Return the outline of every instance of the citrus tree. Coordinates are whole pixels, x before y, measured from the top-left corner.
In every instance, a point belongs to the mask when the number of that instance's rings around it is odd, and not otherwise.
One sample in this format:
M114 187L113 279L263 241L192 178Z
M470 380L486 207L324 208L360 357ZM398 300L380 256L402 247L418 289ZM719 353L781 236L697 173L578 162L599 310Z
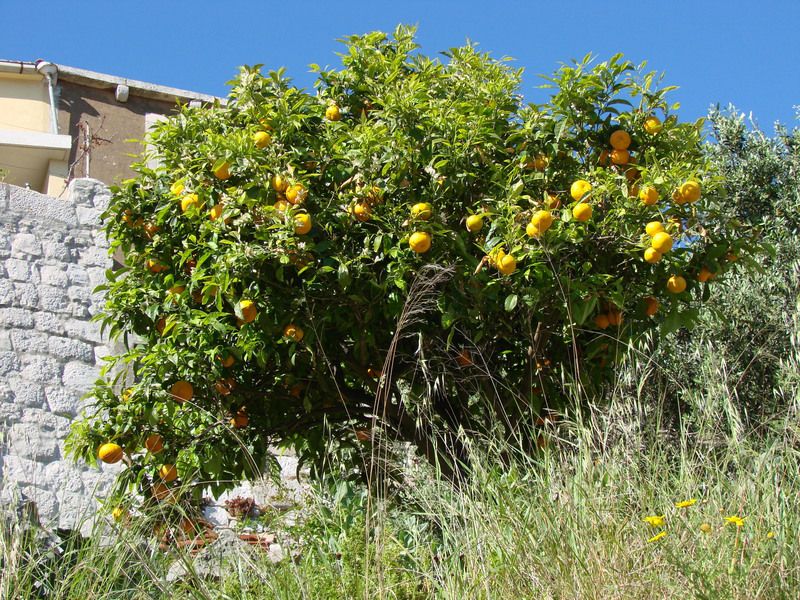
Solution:
M401 27L391 36L375 33L347 38L340 71L319 69L315 94L293 87L282 71L262 75L259 67L242 69L225 103L183 110L158 126L150 139L159 167L137 166L138 176L115 189L104 223L113 248L124 253L125 267L109 274L103 325L112 336L125 339L127 350L112 359L94 391L92 413L74 427L70 444L79 456L130 463L121 477L162 498L177 479L214 481L222 488L268 462L271 444L292 444L302 457L323 465L327 453L367 444L379 430L423 446L433 424L459 431L495 422L512 429L559 407L564 385L597 386L609 378L622 351L648 332L658 333L691 324L699 304L736 259L745 260L753 242L738 222L720 210L719 182L710 171L701 149L701 122L680 123L657 76L618 57L595 64L590 58L559 69L548 81L550 100L542 105L525 104L519 92L521 72L469 46L449 50L440 61L418 53L411 29ZM411 291L419 277L435 282L417 299ZM425 305L408 319L409 301Z

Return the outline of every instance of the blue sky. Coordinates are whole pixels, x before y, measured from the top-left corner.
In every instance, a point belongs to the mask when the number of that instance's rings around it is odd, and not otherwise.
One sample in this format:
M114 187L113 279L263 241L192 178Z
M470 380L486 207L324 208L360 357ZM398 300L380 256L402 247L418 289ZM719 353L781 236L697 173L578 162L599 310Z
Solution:
M558 65L591 52L604 59L619 51L635 62L646 60L652 69L666 72L666 83L681 86L671 97L683 105L679 113L685 120L701 117L712 103L731 103L753 116L761 127L771 131L774 120L799 125L793 105L800 105L800 0L762 0L757 3L742 0L591 1L563 0L552 1L394 0L319 2L208 0L177 2L86 0L81 2L0 0L4 28L0 41L0 58L24 60L43 58L63 64L222 96L238 65L264 63L268 69L285 66L298 85L310 87L313 81L308 64L338 66L339 37L376 30L390 31L399 23L416 24L423 53L432 54L471 40L494 56L513 56L515 65L525 69L523 92L528 98L542 100L539 74L552 72Z

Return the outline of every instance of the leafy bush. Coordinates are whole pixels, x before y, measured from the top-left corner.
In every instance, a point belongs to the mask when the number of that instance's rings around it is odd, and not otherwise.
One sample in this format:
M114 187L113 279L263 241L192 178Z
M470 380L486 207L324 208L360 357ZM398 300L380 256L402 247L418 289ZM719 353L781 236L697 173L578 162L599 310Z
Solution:
M545 105L524 105L517 89L521 73L469 46L449 50L444 62L419 54L410 29L398 28L393 37L378 33L348 38L342 70L320 70L316 96L292 86L281 70L262 77L259 67L241 69L226 104L188 109L159 125L151 140L159 167L137 166L138 176L116 188L104 222L114 250L124 252L126 267L109 275L104 328L131 343L95 389L93 414L75 427L71 443L74 453L93 459L102 443L105 460L127 460L123 481L165 498L174 479L213 481L221 488L262 466L273 443L293 444L302 458L322 468L331 453L361 448L382 431L428 449L432 425L459 431L495 423L511 431L562 404L564 378L585 389L613 379L615 361L646 332L669 331L696 319L698 301L709 296L708 280L728 269L733 254L745 263L754 245L748 229L729 215L700 146L702 123L679 123L658 76L617 57L592 65L590 58L558 70L548 81L554 93ZM509 393L492 393L498 379ZM500 398L488 408L479 398Z

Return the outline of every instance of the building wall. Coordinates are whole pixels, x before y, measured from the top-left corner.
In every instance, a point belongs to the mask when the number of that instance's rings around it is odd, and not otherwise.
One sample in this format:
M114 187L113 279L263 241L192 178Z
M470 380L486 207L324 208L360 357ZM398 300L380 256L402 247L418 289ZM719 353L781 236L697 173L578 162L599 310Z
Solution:
M0 130L50 132L49 94L46 80L39 74L32 75L0 73Z
M130 154L139 155L143 149L142 141L146 132L146 120L149 113L166 115L176 111L176 103L138 97L131 95L126 103L120 103L115 99L114 90L93 88L59 79L60 92L59 109L59 130L72 136L73 142L69 163L74 164L73 177L91 177L110 185L135 176L129 165L137 159ZM84 161L80 160L84 138L79 127L80 122L87 123L94 141L91 147L89 168L87 174Z
M112 353L101 337L99 325L89 320L101 308L102 296L92 290L105 281L105 270L112 267L107 242L99 227L99 216L109 200L108 190L98 181L83 179L71 182L66 198L59 200L22 188L0 183L0 481L0 499L8 500L20 491L35 502L44 523L65 528L78 528L84 515L93 514L97 504L92 496L105 493L115 466L99 469L65 460L63 444L72 420L83 407L82 396L88 392L98 375L101 358Z

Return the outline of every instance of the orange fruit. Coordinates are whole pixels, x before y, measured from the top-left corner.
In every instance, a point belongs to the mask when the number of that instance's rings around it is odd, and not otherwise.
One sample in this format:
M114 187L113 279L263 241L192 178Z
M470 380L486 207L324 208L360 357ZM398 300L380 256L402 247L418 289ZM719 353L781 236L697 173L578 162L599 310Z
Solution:
M159 273L164 271L168 268L164 265L160 264L157 260L153 259L148 259L146 262L146 268L150 271L154 273Z
M274 174L271 180L271 184L274 190L279 193L284 193L287 189L289 184L287 180L283 176L279 174Z
M232 427L236 429L241 429L248 426L249 422L249 417L244 410L240 410L231 418L230 422Z
M656 250L662 254L670 251L673 245L673 240L671 236L667 233L662 231L655 234L652 239L651 246Z
M371 186L367 192L367 199L370 204L375 205L383 203L384 190L377 186Z
M642 188L638 195L643 204L650 206L654 205L659 200L659 194L655 187L650 186L646 186Z
M333 121L339 121L341 118L341 112L339 107L335 104L330 104L326 109L325 116L328 120Z
M98 458L105 463L112 464L119 462L123 457L123 451L122 447L115 443L108 442L101 445L98 449Z
M264 131L257 131L253 136L253 141L257 148L262 149L268 146L271 142L271 136L268 132Z
M573 218L577 221L582 222L586 222L591 218L593 210L591 206L587 203L578 203L572 210Z
M215 177L221 180L225 180L229 179L231 175L230 172L230 165L228 162L224 162L214 170L213 168L213 173Z
M466 222L466 227L469 232L475 233L481 230L483 226L483 219L482 215L475 214L467 217Z
M631 142L631 138L629 134L623 130L615 130L611 135L609 139L610 145L616 150L626 150L630 146Z
M682 293L686 288L687 284L685 279L681 276L677 275L672 275L669 279L667 283L667 288L670 293L677 294Z
M629 163L631 159L630 154L628 150L620 149L613 149L610 155L612 163L616 165L624 165Z
M672 193L672 198L675 203L679 205L684 205L687 201L683 196L680 190L681 189L677 189Z
M714 278L715 274L708 269L707 267L703 266L700 270L697 276L697 281L704 283Z
M153 454L157 454L163 450L163 437L155 433L148 436L145 440L144 445L147 451Z
M686 202L694 202L700 199L701 193L701 188L699 183L694 180L688 180L680 186L679 190L682 197Z
M242 320L247 323L249 323L255 320L258 313L256 304L250 300L242 300L239 304L240 309L242 314Z
M585 197L592 189L592 185L588 181L580 179L573 182L570 189L570 193L572 197L575 201L579 201Z
M284 337L291 338L296 342L300 342L304 336L304 332L302 328L290 322L284 329L283 333Z
M594 320L595 325L600 329L604 330L607 329L610 324L609 319L607 315L601 313L596 316Z
M278 211L281 212L286 212L291 205L285 200L279 200L274 203L273 208Z
M305 200L308 193L302 184L297 183L288 187L285 192L286 200L292 204L302 204Z
M224 207L222 203L218 203L212 207L209 211L209 217L212 221L216 220L220 218L223 212Z
M516 270L517 266L517 262L514 256L510 254L505 254L497 259L497 268L499 272L503 275L510 275Z
M302 213L295 215L294 220L295 224L294 229L295 233L299 235L305 235L311 230L312 226L312 221L310 215L306 213Z
M430 249L432 242L431 235L426 232L419 232L419 231L411 234L409 238L409 245L412 251L419 254L425 253Z
M188 194L182 198L181 203L181 210L185 213L193 207L199 207L199 199L197 194Z
M173 384L170 389L170 393L175 401L181 404L192 399L193 397L193 386L190 382L181 380Z
M651 296L644 299L645 305L645 314L648 316L652 316L656 314L659 308L659 304L658 300L654 297Z
M660 232L664 232L664 227L662 223L657 221L654 221L647 223L645 230L647 234L651 237Z
M185 291L185 286L180 285L176 285L171 287L167 290L168 294L173 296L177 296L181 294Z
M157 320L156 325L156 331L160 334L158 335L163 335L166 325L166 317L162 316Z
M547 167L549 163L548 157L542 154L540 154L531 159L527 163L527 168L532 169L539 171L544 171Z
M628 182L634 182L639 179L640 175L640 171L634 167L630 167L625 170L625 176Z
M553 222L553 216L548 210L540 210L533 215L530 223L526 227L526 232L529 237L538 238L550 228Z
M155 499L160 501L168 498L171 494L170 488L161 482L157 482L152 486L151 490L152 494Z
M604 149L600 154L598 158L598 164L601 166L607 166L609 162L609 151Z
M663 126L662 122L658 118L654 116L650 116L645 120L643 128L648 134L653 135L657 134L662 130Z
M170 187L170 192L175 196L179 196L183 193L185 189L185 185L183 180L179 179L173 183Z
M235 364L235 357L231 354L227 354L223 357L219 355L217 358L221 363L223 367L228 368Z
M177 470L174 465L170 464L163 464L159 469L159 475L162 480L168 483L174 481L178 475Z
M662 254L656 248L650 247L645 250L644 255L644 260L649 263L652 264L658 263L662 259Z
M369 204L361 202L356 203L352 210L353 214L358 221L363 222L369 221L371 217L372 210Z
M152 239L157 232L160 231L160 227L153 223L146 223L144 226L145 233L149 239Z
M225 378L217 381L214 385L216 391L222 396L226 396L230 395L236 386L236 381L232 378Z
M427 220L431 218L432 214L432 208L430 204L424 202L422 203L418 203L412 206L411 211L411 215L413 219Z
M622 312L616 309L611 309L608 313L608 320L609 324L615 326L619 326L622 324L623 318Z
M548 192L544 201L545 207L550 210L558 210L561 206L561 201L558 195Z
M738 260L738 256L734 253L732 252L728 252L725 257L728 262L735 262Z
M471 357L471 353L466 349L462 349L456 357L456 361L459 366L464 367L473 366L473 361Z

